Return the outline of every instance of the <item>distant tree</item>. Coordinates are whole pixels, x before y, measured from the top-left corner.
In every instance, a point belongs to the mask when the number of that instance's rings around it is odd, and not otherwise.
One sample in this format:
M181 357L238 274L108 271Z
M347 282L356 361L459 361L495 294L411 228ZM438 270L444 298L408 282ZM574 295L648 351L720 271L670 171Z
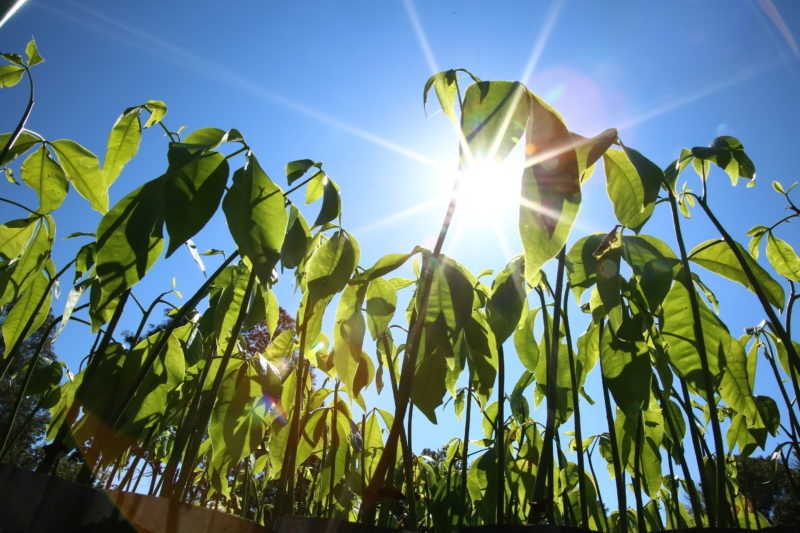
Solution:
M2 456L2 462L32 470L39 462L43 454L42 448L50 415L49 410L41 408L42 394L33 394L25 397L19 407L12 430L8 448ZM14 408L21 389L27 367L26 363L30 361L45 335L49 336L44 342L38 364L41 369L54 363L56 359L52 345L53 329L48 329L54 318L50 314L41 327L23 342L6 374L0 381L0 445L11 420ZM4 340L0 339L0 361L4 361L6 356L6 348ZM4 321L7 311L0 312L0 324Z
M274 335L270 336L266 322L262 321L251 327L246 329L241 333L245 344L244 349L250 355L263 352L271 344L273 337L276 337L284 331L296 331L296 324L294 319L286 310L280 307L277 325Z
M782 461L763 457L745 457L737 456L735 460L737 469L737 479L740 491L752 504L755 509L769 519L773 525L779 526L800 524L800 465L796 456L790 465L784 465Z

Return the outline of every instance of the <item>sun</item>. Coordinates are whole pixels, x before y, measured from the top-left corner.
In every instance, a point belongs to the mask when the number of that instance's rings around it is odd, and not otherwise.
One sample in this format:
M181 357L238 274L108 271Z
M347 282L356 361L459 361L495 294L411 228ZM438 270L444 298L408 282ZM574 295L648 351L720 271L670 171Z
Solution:
M458 172L457 203L453 224L454 233L450 246L456 248L475 246L499 245L503 255L509 256L514 255L513 251L519 210L521 178L524 164L523 155L515 150L501 161L496 161L492 158L477 158L470 164Z

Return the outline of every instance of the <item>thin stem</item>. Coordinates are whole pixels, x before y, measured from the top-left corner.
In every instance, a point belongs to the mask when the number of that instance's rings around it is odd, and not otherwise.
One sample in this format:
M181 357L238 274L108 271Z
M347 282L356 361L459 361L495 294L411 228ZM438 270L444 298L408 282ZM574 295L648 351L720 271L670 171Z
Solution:
M697 350L701 365L703 377L703 387L708 407L716 457L715 465L716 469L716 501L709 508L710 526L728 527L731 508L724 491L726 479L724 460L724 448L720 425L717 413L716 401L701 319L700 307L697 295L692 282L692 275L681 227L676 199L673 192L669 190L669 201L672 213L674 231L679 248L682 267L679 283L683 283L688 293L693 320L694 343ZM736 245L731 247L736 252Z
M553 445L556 422L557 385L558 369L558 357L560 345L561 299L564 281L565 259L565 247L562 247L558 255L556 286L554 295L554 308L551 341L547 351L546 380L546 391L547 415L544 436L543 450L539 467L537 471L533 493L533 498L541 507L545 500L545 482L550 471L553 467ZM553 524L553 513L554 501L548 501L543 510L548 521ZM528 517L530 523L540 522L541 518L534 516L532 511L532 515ZM553 489L551 485L550 489L551 493Z
M619 522L621 533L627 533L628 526L627 519L627 505L625 488L624 473L621 464L617 440L615 423L611 407L611 401L607 384L603 369L603 360L602 356L599 360L606 417L612 454L612 461L614 472L614 478L617 495L619 514L621 521ZM599 332L599 340L601 346L602 344L602 337L605 329L602 321L598 324Z
M380 458L364 495L364 515L368 523L374 523L378 490L385 481L390 462L395 455L412 388L418 353L423 331L434 273L438 266L442 248L457 204L460 178L456 177L454 189L432 254L424 259L421 273L418 284L420 295L419 305L408 334L406 345L406 354L404 358L399 382L398 395L399 402L396 402L395 415L383 453Z
M789 335L768 300L765 292L743 255L739 247L710 209L705 198L698 198L698 203L724 240L728 245L746 276L769 320L770 327L785 345L791 364L796 370L800 371L800 358Z
M574 414L574 426L577 460L577 465L579 476L579 495L581 515L581 519L584 527L588 527L588 520L586 492L584 479L585 475L585 469L583 453L583 446L581 424L581 415L579 393L579 386L577 381L575 355L572 343L571 330L568 318L568 301L570 290L569 283L564 292L562 307L565 334L567 346Z
M29 83L29 96L26 108L20 120L8 141L0 153L0 165L4 162L11 149L18 139L28 120L35 102L34 93L34 83L29 67L24 67Z
M498 481L498 487L496 499L496 524L501 526L505 523L504 511L505 489L505 420L504 413L505 391L505 372L504 355L502 342L497 341L498 365L498 409L496 419L496 430L495 437L496 441L497 469L496 473Z

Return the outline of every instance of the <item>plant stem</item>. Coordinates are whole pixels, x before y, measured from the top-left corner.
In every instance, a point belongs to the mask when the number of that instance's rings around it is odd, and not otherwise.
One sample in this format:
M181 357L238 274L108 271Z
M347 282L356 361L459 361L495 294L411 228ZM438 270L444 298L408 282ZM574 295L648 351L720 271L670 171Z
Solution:
M619 524L622 533L627 533L627 506L624 477L624 471L621 464L614 418L612 412L609 391L603 371L603 358L600 356L599 361L601 373L602 385L606 416L609 434L615 483L617 495L619 514L621 520ZM599 332L599 342L602 347L602 338L604 330L604 324L602 321L598 324Z
M726 477L724 459L724 449L715 396L709 364L701 318L699 302L692 280L692 274L681 228L676 198L672 190L668 189L674 229L679 248L682 268L678 282L683 283L689 295L690 304L693 320L694 343L700 360L703 376L703 385L708 407L716 457L715 465L716 469L716 501L709 508L710 527L728 527L731 509L724 492Z
M745 274L769 320L770 327L785 345L791 366L800 372L800 358L789 335L768 300L765 291L756 278L750 267L745 260L739 247L710 209L704 197L695 197L703 210L729 247L739 263L742 270Z
M0 164L2 164L24 128L25 125L31 114L34 103L34 84L32 76L28 67L24 67L29 83L29 96L26 108L21 118L12 134L0 153Z
M505 522L504 511L505 489L505 420L504 412L505 392L505 370L503 346L501 342L497 342L498 366L498 409L496 419L496 428L495 433L497 464L496 465L496 472L498 483L496 501L496 524L501 527Z
M465 525L465 520L467 512L468 501L467 478L468 463L469 433L471 418L472 402L471 385L468 384L466 390L466 407L464 433L462 444L461 482L462 502L458 524L461 526Z
M547 359L546 370L546 392L547 414L542 455L535 480L533 498L540 506L544 504L545 498L546 481L550 471L553 467L553 436L556 424L557 383L558 371L558 357L560 345L561 297L564 281L565 259L565 247L562 247L558 255L557 277L554 298L554 308L551 338L546 354ZM544 507L545 516L549 522L553 524L553 513L554 501L549 501ZM534 515L533 508L528 519L528 523L538 523L542 518ZM553 489L551 485L550 489L551 493Z
M459 177L455 182L454 189L432 254L424 259L418 285L420 300L407 337L406 351L401 370L398 391L398 401L395 407L395 416L382 454L364 495L364 515L367 523L374 523L378 490L385 481L390 462L394 460L407 407L410 399L419 348L423 332L434 272L437 268L442 248L458 201Z
M194 427L195 431L195 437L187 449L187 453L184 457L178 482L177 493L181 495L181 499L185 499L189 486L190 475L193 471L201 441L209 422L213 407L219 394L227 367L237 343L238 337L248 313L248 304L257 278L255 271L251 271L248 280L241 302L236 319L231 330L229 339L215 376L210 392L201 405L198 422ZM206 364L210 365L210 360Z
M582 524L575 524L579 526L588 527L588 509L584 479L585 475L585 469L583 453L583 446L581 424L581 416L579 392L579 386L577 381L575 355L572 343L571 330L568 318L568 301L570 290L569 283L564 292L562 307L565 335L567 346L568 357L573 403L574 428L576 447L577 461L577 465L579 476L579 498Z

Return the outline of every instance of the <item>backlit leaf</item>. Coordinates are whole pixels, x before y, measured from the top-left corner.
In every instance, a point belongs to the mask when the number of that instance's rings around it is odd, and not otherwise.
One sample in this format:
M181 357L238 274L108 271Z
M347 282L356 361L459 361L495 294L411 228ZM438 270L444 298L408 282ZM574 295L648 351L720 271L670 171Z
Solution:
M0 68L0 87L11 87L17 84L21 80L25 70L23 67L12 65L2 65Z
M524 275L524 257L520 255L513 258L497 276L492 283L492 292L486 307L487 320L498 342L504 342L515 330L519 321L526 302L526 285Z
M308 297L312 306L316 301L331 297L344 289L358 262L359 253L353 238L345 232L337 232L334 236L324 242L320 248L316 250L309 260L306 271L307 275L307 285Z
M30 67L44 62L44 58L40 55L34 39L31 39L26 46L26 53L28 65Z
M333 344L333 363L337 373L347 390L353 392L354 396L358 394L353 385L362 359L361 355L366 328L365 320L361 310L365 296L365 289L361 286L357 288L348 284L343 290L337 307L334 325Z
M751 292L756 293L756 288L748 279L734 253L725 241L721 239L716 239L699 244L689 255L689 259L713 272L739 283L748 288ZM770 276L751 256L739 243L735 243L741 256L755 277L759 286L764 292L770 303L779 310L783 308L785 295L782 286Z
M84 147L70 140L58 140L50 143L67 177L81 196L88 200L93 209L104 214L108 211L108 186L101 171L97 157Z
M139 116L142 108L137 106L126 110L118 117L109 135L105 156L102 169L105 184L107 188L115 182L124 167L137 152L140 144L142 128Z
M470 85L464 95L461 123L462 132L467 142L467 147L462 147L461 160L463 165L467 167L474 161L485 159L492 161L502 161L522 139L529 118L530 102L529 94L523 85L517 82L496 81L492 82L481 82Z
M736 138L729 136L720 136L715 139L709 147L696 147L692 149L692 155L699 160L706 162L713 162L728 174L734 186L735 186L740 176L748 180L755 178L755 168L752 162L745 152L742 143Z
M167 106L163 101L153 100L149 100L144 106L151 114L144 126L145 129L161 122L167 111Z
M632 229L638 233L641 228L652 215L660 187L663 180L663 174L659 168L636 151L628 148L622 150L608 150L603 154L607 180L607 188L608 196L612 201L616 218L623 225Z
M454 107L457 94L457 70L451 70L440 72L433 75L426 81L423 92L423 107L426 108L428 93L432 85L433 86L441 107L446 116L455 122L456 118Z
M51 295L48 280L44 273L37 273L28 285L26 289L16 300L0 326L6 350L10 350L20 342L35 332L44 322L50 311L50 303ZM32 317L32 322L27 331L23 331L27 323Z
M571 140L569 132L558 114L535 96L531 94L531 115L526 133L526 155L530 162L536 162L523 171L519 224L520 235L525 253L526 278L530 283L535 279L543 265L557 254L566 243L579 209L581 200L580 175L576 152L571 146Z
M218 396L214 405L209 423L209 433L212 443L213 457L212 461L218 464L235 465L255 451L263 440L267 426L268 400L263 396L257 373L246 361L238 364L233 362L226 370Z
M281 248L281 263L284 268L295 268L300 265L307 253L312 239L308 225L298 208L291 204L287 226L287 233Z
M250 155L245 167L236 171L233 177L233 184L228 190L222 203L230 231L241 253L249 258L262 285L270 286L273 270L280 257L280 252L286 232L288 218L281 189L271 181L254 156Z
M42 213L48 213L58 208L67 194L68 184L66 176L60 165L53 159L48 150L43 146L42 146L25 159L21 166L20 171L23 182L36 191L40 202L38 211Z
M321 226L336 219L340 215L341 209L341 201L337 184L327 176L322 179L323 193L323 199L321 208L317 218L312 227Z
M14 145L10 148L8 152L0 162L0 165L4 165L12 161L22 155L28 150L36 144L42 142L42 139L28 130L23 129L15 140ZM5 148L6 144L10 141L12 134L10 133L3 134L0 134L0 151Z
M387 329L396 309L397 301L397 294L392 284L382 278L376 278L369 283L366 293L366 302L367 322L372 339L377 339Z
M216 212L225 190L229 172L227 161L223 155L217 152L198 153L171 145L168 155L170 166L164 177L164 194L166 209L164 214L167 231L170 237L167 253L167 258L178 248L201 230Z
M777 237L770 231L767 238L766 254L769 261L778 274L792 281L800 281L800 258L792 246L785 241Z
M31 238L35 229L39 219L36 217L28 217L30 218L12 220L0 226L0 255L6 259L13 259L22 254Z
M310 168L316 168L321 171L322 169L322 163L317 162L309 159L303 159L290 162L286 166L286 172L288 185L292 185L295 181L303 176Z
M100 221L97 230L96 272L100 279L102 295L92 307L95 313L100 313L125 291L137 283L157 260L163 247L162 229L164 212L163 177L155 179L136 189L120 200Z

